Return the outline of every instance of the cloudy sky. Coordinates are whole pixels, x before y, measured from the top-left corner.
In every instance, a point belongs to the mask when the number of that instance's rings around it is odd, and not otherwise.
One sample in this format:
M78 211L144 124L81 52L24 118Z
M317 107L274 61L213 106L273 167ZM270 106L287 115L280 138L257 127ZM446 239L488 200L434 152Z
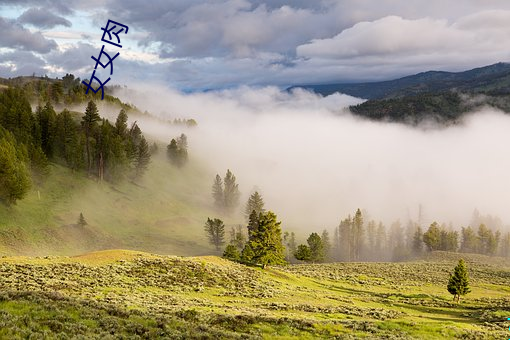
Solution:
M95 63L89 57L98 55L101 48L101 29L109 18L129 26L128 34L122 37L122 50L107 44L106 52L120 52L110 84L151 81L182 90L218 89L243 85L270 85L285 86L295 84L361 81L388 79L432 69L454 71L510 60L510 2L506 0L463 0L455 1L433 0L424 1L410 0L272 0L159 0L149 1L127 0L86 1L72 0L0 0L0 77L37 74L58 77L71 73L88 79Z

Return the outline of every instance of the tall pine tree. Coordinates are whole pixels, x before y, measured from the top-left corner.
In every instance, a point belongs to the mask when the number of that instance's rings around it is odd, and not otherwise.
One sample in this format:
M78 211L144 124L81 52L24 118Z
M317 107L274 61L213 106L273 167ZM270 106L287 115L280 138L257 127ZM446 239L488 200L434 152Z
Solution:
M454 301L460 302L460 296L465 295L470 292L469 284L469 280L468 276L467 267L463 259L460 259L457 266L455 267L453 275L451 273L450 275L447 287L448 292L454 296Z

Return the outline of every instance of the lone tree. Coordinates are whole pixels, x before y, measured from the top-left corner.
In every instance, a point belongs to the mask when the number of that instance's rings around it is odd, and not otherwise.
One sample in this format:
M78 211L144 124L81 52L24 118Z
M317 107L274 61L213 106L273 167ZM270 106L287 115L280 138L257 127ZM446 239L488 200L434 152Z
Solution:
M265 211L264 206L264 202L261 195L260 195L258 191L256 191L252 194L251 194L247 202L245 209L245 216L248 221L253 211L255 211L257 215Z
M266 265L277 264L285 264L284 247L282 243L281 222L277 222L277 217L273 212L269 211L267 213L259 213L257 229L252 232L249 241L244 248L249 247L248 249L253 251L253 256L251 262L255 264L260 264L264 270ZM245 251L243 249L243 255L245 255Z
M457 266L455 267L453 275L450 273L449 281L447 287L448 292L452 294L454 301L457 300L457 303L460 302L460 296L465 295L470 292L468 275L467 271L467 267L463 259L460 259Z
M210 243L215 246L217 251L219 251L221 247L224 243L225 233L225 226L222 220L216 218L212 219L208 218L204 228Z
M82 227L87 225L88 224L85 219L82 213L80 213L78 221L78 225Z

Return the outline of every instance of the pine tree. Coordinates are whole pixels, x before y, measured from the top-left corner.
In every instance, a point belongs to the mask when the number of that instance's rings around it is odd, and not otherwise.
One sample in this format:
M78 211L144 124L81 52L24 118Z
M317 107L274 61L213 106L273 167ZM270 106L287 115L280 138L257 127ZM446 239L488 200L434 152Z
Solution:
M357 209L354 217L352 222L352 226L353 248L352 246L353 254L353 259L357 261L360 259L360 255L363 244L363 236L364 232L363 227L363 217L360 209Z
M212 194L214 201L214 205L217 209L221 211L224 207L224 194L223 183L221 177L217 174L215 178L215 180L212 187Z
M241 263L247 264L251 264L253 261L255 255L250 243L246 243L245 246L242 251L241 256Z
M123 138L127 137L128 131L128 123L127 125L128 119L128 115L127 115L125 110L121 109L116 119L115 126L115 133L119 136Z
M83 214L81 213L80 213L78 221L78 225L82 227L88 225L88 224L85 219Z
M255 264L261 264L263 269L266 265L276 264L285 264L284 253L284 247L282 243L281 227L280 226L281 222L277 222L277 216L269 210L268 212L259 214L258 221L258 228L253 232L251 240L247 244L253 251L254 255L252 261Z
M293 232L290 233L286 231L283 238L284 243L285 247L285 257L288 262L290 262L296 251L297 243L296 245L295 233Z
M340 222L338 229L339 229L340 245L340 260L345 261L353 261L352 254L352 219L350 215L348 217Z
M469 281L468 276L467 267L463 259L460 259L457 266L455 267L453 275L451 273L450 275L447 287L448 292L454 296L454 302L456 298L458 303L460 301L460 296L465 295L470 292L469 285Z
M462 241L461 247L460 251L466 253L475 253L480 248L479 245L479 241L473 228L469 227L465 228L464 227L461 229Z
M330 239L329 234L330 233L326 230L323 230L321 237L322 242L324 251L324 258L323 260L327 262L331 260L332 256L331 252L332 248Z
M423 237L423 241L428 248L428 249L432 251L440 249L441 239L441 231L437 222L433 222L430 226L428 230L424 233Z
M234 174L228 169L224 179L224 208L227 213L232 213L234 209L238 206L239 202L240 194L237 183L236 182L236 178Z
M233 244L230 244L226 246L226 247L223 254L223 258L225 258L229 260L237 262L239 261L241 256L237 247Z
M246 242L246 238L244 233L243 232L243 228L240 224L236 227L232 227L230 233L230 244L233 244L240 252L243 249Z
M248 221L250 219L249 218L253 211L255 211L257 215L261 213L261 212L265 212L264 206L264 202L261 195L260 195L258 191L255 191L249 198L246 204L245 211L245 216Z
M312 258L312 253L309 246L302 244L298 246L296 251L294 253L294 257L298 260L303 261L310 262Z
M137 179L141 178L147 169L150 162L151 156L149 149L149 146L147 142L143 136L142 135L140 142L138 146L138 150L135 162L135 179Z
M82 119L82 126L84 130L86 138L86 144L87 164L87 168L89 175L92 168L92 162L90 146L90 138L92 134L94 129L97 125L97 123L100 119L97 107L95 103L92 100L88 102L85 114Z
M418 255L421 254L423 247L423 234L422 230L420 226L418 226L414 234L413 239L412 247L414 254Z
M8 205L14 204L25 196L31 185L30 174L26 166L26 159L23 155L23 148L26 153L26 148L17 145L14 136L0 127L0 201L1 201Z
M307 241L309 249L311 254L310 259L313 262L321 262L323 261L325 256L324 251L324 245L320 236L316 233L313 233L308 237Z
M215 246L216 250L219 251L221 246L224 244L225 230L224 222L216 218L212 219L208 218L206 223L204 229L209 240L209 243Z

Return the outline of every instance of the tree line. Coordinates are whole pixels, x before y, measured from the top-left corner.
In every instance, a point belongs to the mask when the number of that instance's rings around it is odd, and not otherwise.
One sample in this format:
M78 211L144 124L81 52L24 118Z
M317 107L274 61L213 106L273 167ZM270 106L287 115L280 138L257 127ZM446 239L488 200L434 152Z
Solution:
M387 229L383 223L372 220L365 222L361 210L357 209L353 216L349 216L341 221L331 237L328 231L324 230L321 235L315 232L311 233L307 240L307 244L295 245L289 245L290 251L297 260L312 262L359 261L399 261L418 257L427 251L434 251L438 250L456 252L485 254L483 255L510 257L510 231L503 235L498 229L492 230L482 223L476 229L471 227L462 227L460 233L451 226L441 225L434 221L425 231L418 223L411 221L404 228L398 220Z
M100 117L95 101L90 100L83 115L66 109L57 114L50 101L38 106L33 113L25 91L19 88L8 88L0 93L0 162L4 170L0 176L0 200L7 204L12 204L24 197L33 180L41 180L48 171L49 161L54 162L78 171L85 171L90 176L100 180L115 181L125 178L136 180L141 179L149 164L151 155L148 144L136 122L128 126L128 117L125 110L121 110L115 122L111 123L106 119Z

